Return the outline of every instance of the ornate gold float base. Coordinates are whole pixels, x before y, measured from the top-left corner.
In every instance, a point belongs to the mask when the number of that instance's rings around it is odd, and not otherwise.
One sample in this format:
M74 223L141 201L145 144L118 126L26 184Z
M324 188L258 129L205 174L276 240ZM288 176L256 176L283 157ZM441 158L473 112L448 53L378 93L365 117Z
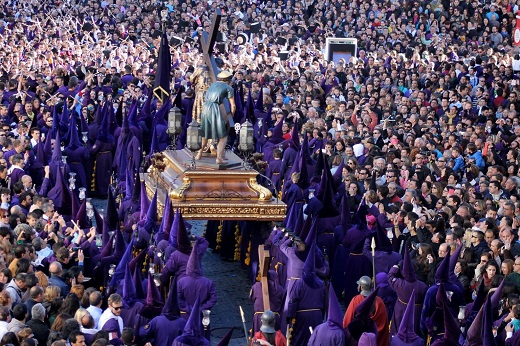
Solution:
M165 151L157 156L145 177L148 197L152 197L156 189L158 189L158 209L161 216L164 207L164 203L167 192L169 195L174 209L179 208L185 218L190 219L221 220L240 220L281 221L285 216L286 208L285 204L273 196L269 190L257 183L256 177L258 173L253 170L245 168L242 160L232 152L227 151L225 155L228 160L225 164L217 165L215 161L215 156L203 156L201 160L196 162L196 168L191 168L192 154L186 149L173 151Z

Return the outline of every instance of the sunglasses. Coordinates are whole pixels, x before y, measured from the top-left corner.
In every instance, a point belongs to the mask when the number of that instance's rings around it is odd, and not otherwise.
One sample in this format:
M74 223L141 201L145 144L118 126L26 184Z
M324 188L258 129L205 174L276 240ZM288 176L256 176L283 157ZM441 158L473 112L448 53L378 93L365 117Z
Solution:
M119 306L115 307L117 306L112 306L113 309L117 311L121 310L122 308L122 306Z

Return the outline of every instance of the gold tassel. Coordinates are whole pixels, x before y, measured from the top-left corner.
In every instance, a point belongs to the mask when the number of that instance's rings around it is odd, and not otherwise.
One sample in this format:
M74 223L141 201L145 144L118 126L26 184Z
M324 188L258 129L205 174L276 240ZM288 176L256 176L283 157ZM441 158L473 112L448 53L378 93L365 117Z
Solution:
M236 225L235 226L235 240L236 244L235 245L234 260L236 261L240 261L240 247L242 239L239 228L238 224Z
M96 173L96 167L97 163L95 159L92 172L91 185L91 192L95 191L95 187Z
M250 264L250 259L251 245L251 241L249 241L246 255L245 263L248 267Z
M222 220L219 226L218 225L218 230L216 238L216 242L217 244L215 248L217 251L220 250L221 246L220 245L222 242L222 235L223 223Z

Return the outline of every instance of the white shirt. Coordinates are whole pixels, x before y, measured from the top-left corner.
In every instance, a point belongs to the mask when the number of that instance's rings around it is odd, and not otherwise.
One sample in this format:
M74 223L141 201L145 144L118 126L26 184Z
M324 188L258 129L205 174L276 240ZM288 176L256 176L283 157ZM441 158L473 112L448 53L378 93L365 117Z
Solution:
M4 321L0 321L0 340L6 334L8 330L7 331L8 322Z
M95 323L95 329L98 329L98 324L103 311L101 308L94 306L90 305L86 310L89 312L93 319Z

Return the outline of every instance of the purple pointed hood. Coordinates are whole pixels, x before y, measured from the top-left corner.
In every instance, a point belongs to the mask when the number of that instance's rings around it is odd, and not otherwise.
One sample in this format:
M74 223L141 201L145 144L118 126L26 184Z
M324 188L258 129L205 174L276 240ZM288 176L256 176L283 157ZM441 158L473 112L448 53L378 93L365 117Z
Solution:
M307 217L305 220L304 224L300 231L299 236L302 239L307 239L309 233L311 229L313 223L313 219L311 217Z
M403 259L403 261L401 269L401 274L406 281L409 282L414 282L416 281L416 277L415 272L412 261L411 260L408 248L408 246L405 246L405 251Z
M55 138L54 147L52 151L52 161L59 162L63 161L62 160L61 142L60 141L59 130L58 133L53 137Z
M355 340L360 340L361 336L365 333L372 333L377 334L377 327L374 321L370 318L370 314L376 298L377 298L378 286L369 296L368 296L356 307L353 320L348 324L347 329L351 337Z
M489 346L496 346L496 342L493 333L493 323L494 321L492 313L492 303L489 299L484 306L483 318L482 339L484 345Z
M350 210L348 203L348 201L347 194L345 193L342 198L341 205L341 224L344 230L345 230L352 225L352 220Z
M71 149L75 149L83 146L79 138L78 134L76 117L74 113L73 114L70 120L69 131L69 135L67 148Z
M127 246L127 245L124 239L122 231L117 228L115 230L115 238L114 257L119 260L122 258L126 250Z
M147 195L146 186L144 181L140 181L140 208L141 206L140 213L140 220L144 220L146 217L148 210L150 206L150 202Z
M415 329L415 290L413 290L411 296L410 294L409 303L406 307L406 309L401 321L398 331L397 336L400 340L406 343L411 344L415 342L420 338L415 332L414 327Z
M379 222L376 222L376 229L375 240L378 252L379 251L383 251L387 253L391 253L393 249L392 244L389 239Z
M125 172L125 196L124 200L131 199L133 190L133 177L131 172L128 166L127 165Z
M464 288L462 284L458 279L454 272L456 264L459 258L463 245L461 244L450 257L449 270L449 282L456 285L460 288L461 291L464 291Z
M251 90L249 90L244 113L244 119L242 119L242 122L245 122L247 118L252 124L255 124L256 122L255 109L254 104L251 93Z
M295 234L299 236L303 227L305 222L303 212L300 212L297 216L295 224L294 222L294 226L293 230Z
M297 185L301 187L299 188L305 189L309 187L309 184L310 178L307 165L304 158L304 153L301 147L300 149L298 152L292 167L291 174L296 173L296 172L300 174L300 179Z
M114 136L110 130L111 119L113 111L112 103L108 102L105 103L108 103L107 108L103 107L102 114L102 120L96 140L107 143L111 143L115 142Z
M483 323L482 323L484 311L484 306L482 305L476 314L475 318L473 319L471 324L466 324L468 328L466 335L466 344L474 346L483 346L482 332L483 328Z
M77 221L78 214L80 207L79 199L75 193L72 193L71 196L71 218L73 221ZM80 224L80 228L85 228L81 226Z
M317 190L316 196L323 204L323 208L319 211L319 216L323 218L328 217L334 217L339 215L339 211L335 203L334 194L332 184L332 177L325 158L324 159L324 168L322 173L321 180L320 184Z
M125 271L123 284L122 289L122 294L123 302L128 305L132 306L134 302L138 300L137 297L136 288L134 284L132 274L127 264L127 267Z
M124 274L125 276L126 271L129 271L130 278L132 278L132 271L129 267L129 264L132 259L133 243L133 237L130 242L126 248L124 253L121 259L117 265L113 275L110 282L109 287L114 288L118 286L120 281L124 279ZM134 285L134 291L135 289L135 283Z
M47 165L47 161L45 153L45 148L47 141L44 143L41 142L41 136L38 140L37 148L36 153L36 159L33 165L32 164L32 168L42 168ZM48 142L50 143L51 139L49 138Z
M377 297L377 294L379 290L379 287L376 287L374 291L369 295L356 307L355 312L355 318L370 318L371 311Z
M503 279L500 284L497 288L492 294L490 298L492 308L498 308L500 304L500 300L502 296L502 293L504 285L506 280L504 279Z
M57 134L59 137L60 128L60 118L58 114L58 111L57 106L53 106L52 109L53 125L52 125L50 133L51 133L53 138L57 138L56 137Z
M164 205L163 214L157 233L154 240L156 245L161 241L167 239L167 236L169 236L169 231L173 223L174 215L171 204L171 201L167 192L166 194Z
M52 159L53 154L52 141L52 135L50 131L49 130L48 136L47 136L44 144L43 153L44 164L42 166L48 165L49 161L53 160ZM41 160L39 156L40 156L39 149L38 151L38 160L36 161L40 162Z
M341 186L343 177L343 170L345 163L344 165L344 160L341 160L335 172L332 177L334 185L334 191L337 191L340 186Z
M284 120L283 120L276 124L273 130L272 136L270 140L268 141L277 140L274 142L278 143L282 141L283 141L283 133L282 128Z
M298 122L295 122L291 133L291 140L292 144L291 144L296 150L300 150L301 149L300 140L299 136L300 134L298 126Z
M315 261L316 253L316 244L314 241L310 247L310 248L305 261L303 268L302 277L306 284L311 287L316 288L317 284L318 277L316 275Z
M101 260L109 256L112 252L113 251L114 237L109 237L106 244L104 244L102 249L100 253L100 258Z
M60 118L59 125L63 127L68 127L70 124L70 117L68 109L66 102L63 104L61 116Z
M318 218L314 218L312 222L311 227L305 239L305 243L308 248L315 243L316 243L318 234L318 230L319 224L321 220Z
M142 270L145 265L146 267L145 257L147 253L147 251L145 250L141 250L137 255L137 256L130 260L128 264L129 267L132 273L137 270L140 271Z
M435 283L438 284L442 282L445 283L449 281L449 270L450 256L450 252L448 251L445 257L440 264L437 269L435 275Z
M102 228L102 243L104 247L105 245L111 238L109 234L109 233L111 230L106 221L107 220L102 220L101 226Z
M343 315L337 297L333 288L333 285L329 285L329 298L328 307L327 322L332 325L342 328Z
M261 112L265 111L264 110L263 90L263 87L261 87L259 92L258 97L255 104L255 109Z
M147 306L156 306L163 305L163 301L159 290L155 283L155 281L153 277L149 271L148 275L146 305Z
M161 312L161 316L162 315L166 316L169 319L173 319L174 317L178 317L180 314L180 310L178 306L177 299L177 291L174 289L170 289L167 299Z
M111 229L116 230L120 228L118 226L119 222L119 218L117 210L117 208L114 196L111 188L109 186L108 190L108 194L106 211L106 215L105 219L106 219Z
M75 214L76 216L76 220L80 228L88 228L90 225L87 214L87 206L86 199L84 199L78 209L77 213ZM74 200L78 199L77 198L74 193L73 200L73 203L75 203Z
M196 278L204 276L203 275L203 270L200 261L199 253L197 245L193 245L191 253L187 264L186 271L186 275L192 277Z
M96 225L102 225L104 221L103 217L102 217L97 208L93 205L94 218L96 221Z
M57 175L56 178L56 183L54 187L48 192L47 197L51 199L56 207L65 209L71 207L72 202L70 192L67 187L63 177L61 168L58 167L56 170ZM72 209L68 209L68 213L63 213L70 215Z
M195 301L191 311L190 315L186 324L184 330L183 334L179 337L176 340L184 336L193 337L202 337L200 328L201 324L200 296L198 296ZM199 345L198 343L192 345Z
M132 277L136 291L136 295L138 299L143 301L145 300L147 295L147 291L145 290L142 275L142 270L137 267L135 267L133 272Z
M170 231L169 244L176 249L181 252L185 254L192 252L192 248L187 229L181 212L177 210L172 227Z
M228 346L230 341L235 327L232 327L221 340L217 345L218 346Z

